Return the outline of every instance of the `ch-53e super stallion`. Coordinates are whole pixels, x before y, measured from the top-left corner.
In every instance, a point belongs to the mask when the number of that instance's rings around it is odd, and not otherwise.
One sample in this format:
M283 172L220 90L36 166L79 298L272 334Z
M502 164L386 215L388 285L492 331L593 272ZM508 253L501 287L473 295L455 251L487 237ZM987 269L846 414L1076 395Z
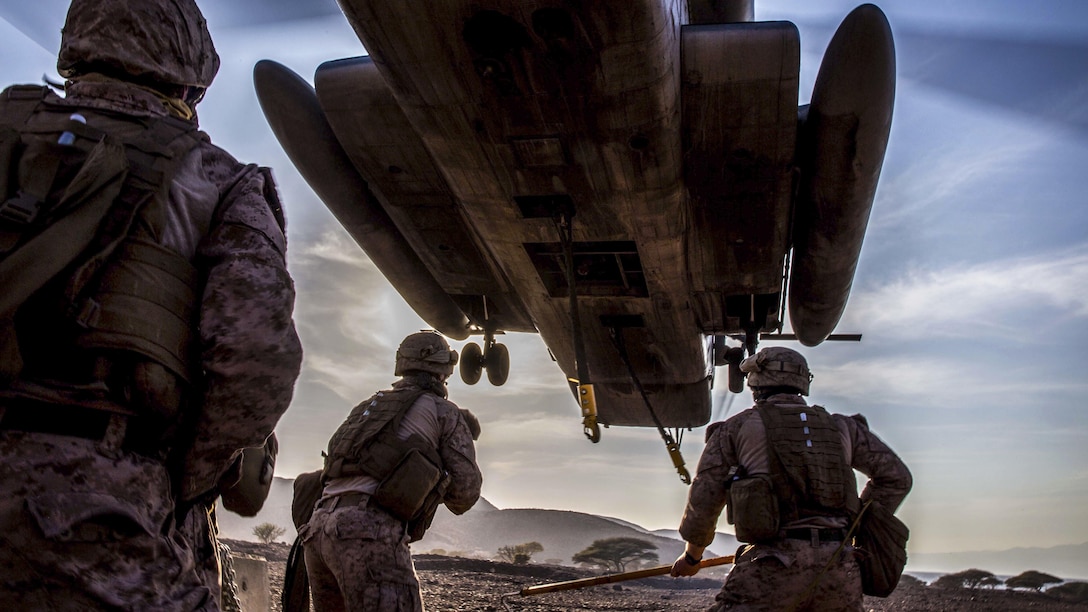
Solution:
M283 66L266 59L253 69L257 96L272 130L304 178L418 315L451 339L483 338L463 346L460 373L465 382L506 382L510 353L496 338L505 332L539 333L581 405L584 432L599 441L601 426L657 426L683 479L688 479L672 430L700 427L710 419L715 366L728 365L730 390L744 386L736 364L767 335L781 337L788 312L791 336L810 347L831 338L848 299L889 135L896 74L891 28L880 8L864 4L846 16L826 48L809 104L799 106L801 44L797 26L787 21L754 21L754 0L338 0L368 55L322 63L310 83ZM304 16L335 11L329 0L263 1L204 8L235 13L237 22L276 18L276 11ZM39 8L21 5L0 9L0 15L52 49L57 31L43 26L64 1L54 0Z
M596 443L602 426L657 426L684 481L689 480L674 437L666 430L703 426L710 418L714 366L729 365L731 390L744 386L737 365L765 334L781 334L787 309L793 337L810 347L830 338L845 308L882 165L891 123L895 80L895 55L890 27L880 8L864 4L845 17L825 52L810 103L799 107L800 40L793 22L755 22L752 0L524 0L339 0L340 6L369 55L325 62L317 68L313 85L275 61L260 61L253 72L259 102L274 133L304 178L410 306L430 325L451 339L482 338L463 347L459 372L466 383L504 384L509 373L509 351L495 338L505 332L539 332L581 405L585 435Z

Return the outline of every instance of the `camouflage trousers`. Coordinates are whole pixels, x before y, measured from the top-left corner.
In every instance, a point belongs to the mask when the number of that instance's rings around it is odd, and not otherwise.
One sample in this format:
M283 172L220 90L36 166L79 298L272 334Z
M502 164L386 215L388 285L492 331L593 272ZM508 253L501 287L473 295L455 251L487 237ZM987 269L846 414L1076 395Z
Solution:
M839 550L840 542L824 542L813 545L809 540L785 539L775 543L742 546L737 552L735 564L709 612L717 612L726 610L749 612L763 611L770 612L861 612L863 595L859 570L852 547L846 546Z
M217 511L216 503L208 505L197 505L191 509L181 527L189 542L195 558L198 570L202 573L205 585L210 591L214 600L218 602L221 612L238 612L240 608L235 582L235 576L230 547L220 540L216 515Z
M0 600L11 610L97 610L214 611L219 609L209 589L205 586L189 542L176 525L170 479L161 461L106 447L98 441L75 437L4 430L0 432Z
M329 510L318 506L309 522L299 530L304 544L306 565L315 612L423 612L419 583L412 561L404 524L383 511L363 506L344 506Z

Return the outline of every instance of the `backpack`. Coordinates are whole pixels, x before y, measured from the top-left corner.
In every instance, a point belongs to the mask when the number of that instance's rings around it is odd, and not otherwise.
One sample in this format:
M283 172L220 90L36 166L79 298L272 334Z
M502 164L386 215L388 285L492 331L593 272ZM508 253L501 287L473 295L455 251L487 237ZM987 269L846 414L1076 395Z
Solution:
M11 86L0 95L0 282L5 289L0 295L0 390L19 378L28 346L21 346L16 317L20 307L48 285L68 303L68 322L87 323L91 345L132 350L187 380L193 375L187 353L193 331L187 321L164 326L162 317L129 316L132 312L158 308L189 308L193 305L167 306L168 301L194 293L197 280L189 262L150 241L131 238L140 219L161 218L170 183L184 156L206 138L193 123L170 117L138 118L102 110L77 108L65 103L45 86ZM136 292L141 302L136 308L109 293L89 312L80 310L81 299L91 290L97 290L104 269L120 256L167 274L165 296Z

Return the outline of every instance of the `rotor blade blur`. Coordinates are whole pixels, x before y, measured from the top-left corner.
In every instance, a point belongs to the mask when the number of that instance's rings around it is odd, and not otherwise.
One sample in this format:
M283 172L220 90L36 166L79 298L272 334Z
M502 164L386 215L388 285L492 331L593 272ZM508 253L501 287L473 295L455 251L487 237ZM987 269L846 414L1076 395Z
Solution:
M205 0L200 0L198 5L212 28L224 28L245 27L315 18L342 14L335 0L232 0L228 2Z
M65 20L70 0L37 0L33 2L7 2L0 4L0 16L48 52L56 54L60 46L61 29Z
M1088 135L1088 90L1084 85L1088 80L1088 42L1070 38L1030 38L1026 35L984 34L969 31L945 32L893 27L898 78L917 82L949 94L994 107L1018 112L1074 129L1083 135ZM833 23L801 21L802 39L806 53L822 54L834 29Z
M228 2L214 2L210 0L200 0L197 4L213 29L255 26L342 14L335 0L232 0ZM0 2L0 16L48 52L55 53L59 50L61 31L71 0L36 0L32 2Z
M982 102L1026 113L1076 129L1083 135L1088 135L1088 112L1084 111L1088 96L1084 85L1088 80L1088 44L1078 41L1000 38L909 32L896 32L897 53L899 76L913 80Z

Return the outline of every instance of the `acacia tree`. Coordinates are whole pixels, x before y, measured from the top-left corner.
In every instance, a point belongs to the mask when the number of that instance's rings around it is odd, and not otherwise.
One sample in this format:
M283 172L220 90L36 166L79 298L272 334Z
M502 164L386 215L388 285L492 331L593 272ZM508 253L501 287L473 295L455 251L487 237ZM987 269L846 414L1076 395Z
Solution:
M993 580L997 580L995 576L990 572L979 569L969 569L957 573L941 576L933 585L939 588L969 588L974 589L984 584L988 584Z
M1047 595L1055 597L1061 600L1073 603L1088 604L1088 583L1084 582L1067 582L1060 585L1047 589Z
M270 544L286 533L285 529L274 524L266 522L258 525L253 528L253 533L263 544Z
M651 542L639 538L629 537L616 537L596 540L588 547L572 557L572 561L579 564L594 565L609 570L624 572L629 563L647 561L656 562L659 558L657 552L651 552L658 547Z
M520 565L529 563L533 554L545 550L539 542L533 541L525 543L509 546L500 547L497 552L500 559L504 561Z
M1009 587L1015 589L1023 588L1037 591L1041 591L1046 585L1060 583L1064 580L1055 576L1033 570L1029 570L1010 578L1004 583Z

